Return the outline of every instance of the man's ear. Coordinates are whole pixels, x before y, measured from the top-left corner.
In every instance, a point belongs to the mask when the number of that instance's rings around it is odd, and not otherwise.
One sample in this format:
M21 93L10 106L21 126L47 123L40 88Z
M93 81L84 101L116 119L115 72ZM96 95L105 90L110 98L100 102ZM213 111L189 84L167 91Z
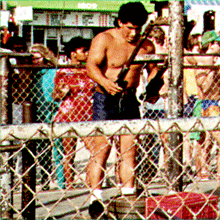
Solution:
M122 27L123 24L119 18L118 20L118 26L121 27Z

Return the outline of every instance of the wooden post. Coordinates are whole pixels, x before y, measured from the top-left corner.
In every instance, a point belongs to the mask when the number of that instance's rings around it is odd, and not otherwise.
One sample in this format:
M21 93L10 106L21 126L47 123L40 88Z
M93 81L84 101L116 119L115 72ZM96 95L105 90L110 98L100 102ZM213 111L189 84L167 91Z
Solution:
M168 101L168 118L176 118L183 117L183 37L184 19L183 17L184 1L170 1L169 4L170 17L169 41L169 62L170 66L169 71L169 78ZM182 166L178 164L182 164L182 156L183 140L183 136L181 132L177 132L169 134L169 146L172 153L169 158L168 165L168 169L169 179L172 186L173 190L178 191L182 191L182 186L183 186L181 173L182 171Z
M9 168L11 161L9 161L9 156L10 156L9 152L1 152L0 157L0 161L2 161L0 164L0 168L1 172L0 179L1 202L0 209L0 219L11 218L11 209L9 204L13 205L12 204L11 181L11 174L12 174ZM0 58L0 76L1 86L0 99L1 111L0 116L1 124L3 125L10 124L11 122L11 115L9 115L9 109L12 107L9 104L9 70L7 61L8 61L7 57L4 56ZM4 146L10 145L10 141L5 141L5 140L1 142L1 145Z
M22 176L23 180L22 187L22 210L24 210L22 214L23 218L28 220L31 219L35 220L35 195L34 195L36 191L36 167L34 157L36 154L36 144L34 140L26 142L26 146L22 151L22 162L23 167ZM34 121L33 119L35 112L33 106L33 104L29 102L25 102L23 105L23 123L30 123ZM30 187L32 191L29 190Z

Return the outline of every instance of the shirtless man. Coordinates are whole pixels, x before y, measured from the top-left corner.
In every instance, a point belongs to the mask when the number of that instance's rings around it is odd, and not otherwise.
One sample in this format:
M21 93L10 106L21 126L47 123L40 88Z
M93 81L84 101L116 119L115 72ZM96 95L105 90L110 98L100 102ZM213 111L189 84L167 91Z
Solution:
M129 58L135 47L139 38L142 27L147 20L148 14L141 2L130 2L121 6L115 24L116 27L103 32L97 35L92 41L87 62L88 75L98 84L94 98L94 111L93 120L100 120L129 119L136 119L140 118L139 109L139 104L135 95L136 89L139 84L140 75L143 65L139 64L132 65L124 80L128 82L124 91L120 86L115 83L121 69ZM104 210L101 193L101 189L105 166L110 153L111 147L105 136L100 136L93 139L94 144L88 147L91 153L91 157L89 163L87 173L91 188L92 195L90 203L89 212L92 218L98 218ZM120 152L121 160L119 173L122 184L122 193L129 194L134 193L134 170L136 165L135 160L136 147L132 135L124 135L120 137ZM155 53L154 45L151 41L146 40L137 54ZM148 72L152 75L156 75L158 67L154 64L148 64ZM120 99L123 90L124 93L123 100Z
M201 101L201 116L219 116L220 110L219 102L220 98L220 70L204 69L196 69L196 80L198 92L198 96ZM212 141L210 140L210 136L206 136L204 132L200 134L200 138L199 143L197 147L197 153L199 156L197 162L197 168L198 176L202 179L207 179L209 175L207 167L207 162L210 149L210 145L212 145ZM211 54L220 53L220 38L215 31L209 31L204 33L202 37L202 48L203 52L207 54ZM219 57L211 56L203 57L197 57L196 60L198 65L214 65L219 64ZM218 146L220 146L220 131L214 131L210 132L211 136L217 141ZM218 151L217 162L217 178L220 179L220 155Z

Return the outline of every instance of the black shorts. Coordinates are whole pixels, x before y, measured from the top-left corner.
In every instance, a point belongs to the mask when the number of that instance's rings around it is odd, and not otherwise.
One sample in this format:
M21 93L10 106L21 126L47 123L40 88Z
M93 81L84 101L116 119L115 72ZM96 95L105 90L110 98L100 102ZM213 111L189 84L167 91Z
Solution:
M93 111L93 120L119 120L140 119L140 115L139 108L140 103L137 100L135 93L136 90L129 90L123 98L124 99L119 99L121 98L121 94L116 94L115 96L103 94L98 92L95 92L94 96Z

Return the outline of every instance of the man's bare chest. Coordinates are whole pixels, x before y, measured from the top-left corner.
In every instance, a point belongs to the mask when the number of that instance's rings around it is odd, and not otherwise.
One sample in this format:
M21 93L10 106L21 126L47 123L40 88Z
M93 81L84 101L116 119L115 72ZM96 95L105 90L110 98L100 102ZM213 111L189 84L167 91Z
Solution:
M130 46L116 45L112 45L108 50L106 55L108 66L108 67L113 68L119 68L123 66L129 59L131 55L135 48L135 46ZM138 52L138 54L146 54L146 52L145 50L141 48Z

